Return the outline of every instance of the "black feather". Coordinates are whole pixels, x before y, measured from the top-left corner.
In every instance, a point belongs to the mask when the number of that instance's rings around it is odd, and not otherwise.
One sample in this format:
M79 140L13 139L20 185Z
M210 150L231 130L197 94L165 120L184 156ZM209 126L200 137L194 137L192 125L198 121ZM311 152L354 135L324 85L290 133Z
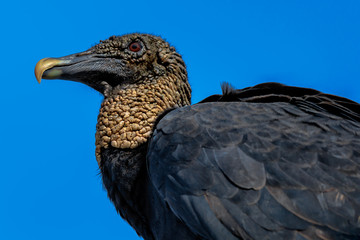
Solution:
M241 90L235 90L228 85L223 85L224 95L215 95L195 105L173 110L162 118L156 127L147 155L149 175L156 188L175 214L179 218L195 233L206 239L227 239L218 237L219 231L230 239L229 232L234 238L251 239L297 239L326 237L336 239L353 239L360 235L360 211L359 198L360 186L359 155L360 143L358 139L360 128L358 106L352 101L319 92L315 90L290 87L274 83L269 83Z

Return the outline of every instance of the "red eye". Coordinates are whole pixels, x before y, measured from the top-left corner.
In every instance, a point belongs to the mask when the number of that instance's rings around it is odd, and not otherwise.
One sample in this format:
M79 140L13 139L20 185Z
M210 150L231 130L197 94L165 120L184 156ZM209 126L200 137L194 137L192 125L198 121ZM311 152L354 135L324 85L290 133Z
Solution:
M132 42L129 46L129 50L133 52L137 52L141 50L142 49L142 45L138 42Z

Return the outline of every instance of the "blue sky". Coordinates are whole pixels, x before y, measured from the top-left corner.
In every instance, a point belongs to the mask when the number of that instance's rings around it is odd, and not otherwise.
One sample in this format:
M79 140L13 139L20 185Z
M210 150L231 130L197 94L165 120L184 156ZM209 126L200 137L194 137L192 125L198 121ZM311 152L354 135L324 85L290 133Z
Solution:
M325 92L343 96L360 102L360 2L355 0L341 1L227 1L121 1L35 1L5 1L0 9L1 31L1 63L2 85L0 97L1 115L1 129L0 148L1 152L0 197L0 239L139 239L134 231L121 219L108 199L99 176L94 154L94 139L97 116L102 97L99 93L81 84L63 81L45 81L40 85L36 82L33 71L37 61L45 57L58 57L85 50L110 36L134 32L144 32L163 36L181 53L188 67L189 80L193 90L193 103L197 102L211 94L220 93L220 83L226 80L239 89L268 81L275 81L291 85L314 88Z

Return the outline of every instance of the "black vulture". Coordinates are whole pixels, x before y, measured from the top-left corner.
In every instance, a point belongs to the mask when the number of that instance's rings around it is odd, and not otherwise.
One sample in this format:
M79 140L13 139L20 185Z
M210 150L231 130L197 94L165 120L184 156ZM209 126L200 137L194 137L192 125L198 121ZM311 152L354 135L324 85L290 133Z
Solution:
M186 68L181 56L162 38L146 34L129 34L122 36L113 36L83 52L59 58L48 58L40 60L35 69L36 78L72 80L86 84L104 95L96 129L96 157L105 187L111 200L122 217L145 239L340 239L360 239L360 105L350 100L311 89L287 86L277 83L266 83L242 89L235 89L228 84L222 86L223 94L211 96L196 104L190 106L191 90L188 82Z

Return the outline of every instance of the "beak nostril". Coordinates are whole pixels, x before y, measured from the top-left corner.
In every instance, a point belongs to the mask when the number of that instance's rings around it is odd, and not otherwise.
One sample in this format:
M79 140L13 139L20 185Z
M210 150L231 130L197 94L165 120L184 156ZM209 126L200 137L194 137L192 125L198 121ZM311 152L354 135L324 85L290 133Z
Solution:
M77 57L91 54L93 52L89 51L83 51L85 52L81 52L75 55Z

